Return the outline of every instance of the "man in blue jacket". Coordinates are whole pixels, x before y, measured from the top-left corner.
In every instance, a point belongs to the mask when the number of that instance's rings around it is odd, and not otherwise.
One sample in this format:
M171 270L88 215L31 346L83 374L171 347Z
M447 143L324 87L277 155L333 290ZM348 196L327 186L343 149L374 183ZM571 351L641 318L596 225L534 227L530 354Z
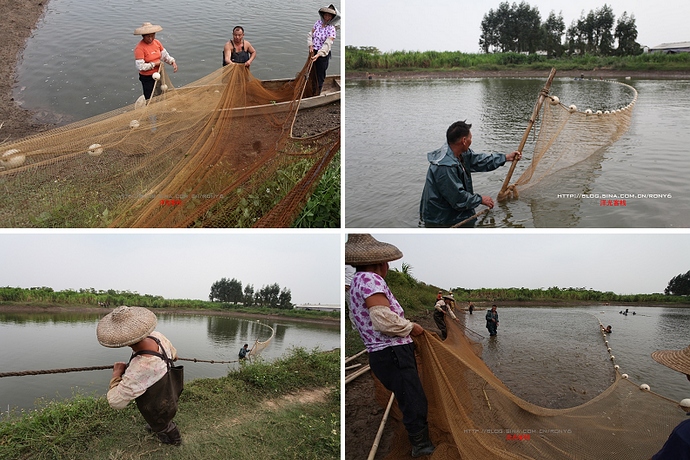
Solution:
M472 142L471 125L459 120L449 127L446 134L446 145L426 155L430 163L420 204L420 219L426 227L450 227L474 215L476 206L483 204L493 209L494 203L490 196L482 196L473 192L471 172L485 172L494 170L510 161L519 160L522 156L521 152L515 151L509 154L478 154L469 149ZM475 225L472 220L469 225Z

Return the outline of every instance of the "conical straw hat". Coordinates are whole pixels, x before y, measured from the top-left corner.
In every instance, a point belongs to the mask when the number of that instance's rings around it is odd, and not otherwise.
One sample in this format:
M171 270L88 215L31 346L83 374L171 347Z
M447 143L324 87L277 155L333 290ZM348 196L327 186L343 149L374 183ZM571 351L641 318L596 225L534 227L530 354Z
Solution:
M345 245L345 263L354 266L369 265L396 260L403 257L402 252L395 246L391 244L378 241L369 234L350 234Z
M159 25L155 25L149 22L144 22L142 26L136 29L135 30L133 34L136 35L143 35L155 33L162 31L164 29Z
M100 344L106 347L113 348L117 348L132 345L146 338L155 328L157 323L157 319L154 313L143 307L136 307L120 306L104 317L98 322L96 334Z
M680 350L659 350L652 353L652 358L658 362L672 369L687 375L690 375L690 345L684 349Z

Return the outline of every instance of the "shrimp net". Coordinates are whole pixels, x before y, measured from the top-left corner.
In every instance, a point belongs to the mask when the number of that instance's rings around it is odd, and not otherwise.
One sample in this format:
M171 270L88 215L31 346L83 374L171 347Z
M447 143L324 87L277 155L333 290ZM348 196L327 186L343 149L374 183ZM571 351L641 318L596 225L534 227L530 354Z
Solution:
M551 175L581 162L617 141L628 129L630 125L634 106L639 95L634 87L620 82L594 80L578 82L582 86L589 85L589 92L605 94L613 100L624 101L622 106L597 109L579 109L575 104L565 105L558 96L552 95L546 97L540 112L538 134L530 164L514 184L508 188L517 196L518 192L533 186ZM592 101L595 106L601 101Z
M676 403L652 392L642 390L617 371L612 385L593 399L581 405L565 409L544 408L519 398L493 374L477 353L481 346L469 340L459 324L449 320L447 340L441 342L435 334L426 331L415 340L419 372L429 404L428 418L431 438L437 448L429 458L433 460L460 459L641 459L648 459L661 448L674 427L685 418L685 414ZM411 446L401 420L401 414L395 403L391 416L394 420L395 438L386 459L410 459ZM384 408L391 393L377 383L377 400ZM612 367L615 363L614 356L610 356Z
M0 227L289 227L308 199L327 166L339 149L339 127L305 139L292 137L292 127L302 100L318 95L311 63L308 58L294 80L259 81L242 65L228 65L184 87L174 88L163 66L149 102L141 100L129 106L4 145L0 151ZM329 77L319 97L339 100L339 78Z
M260 341L258 337L250 350L249 356L254 357L259 356L264 349L268 347L271 341L275 336L275 329L269 326L264 324L262 325L270 329L271 334L266 340Z

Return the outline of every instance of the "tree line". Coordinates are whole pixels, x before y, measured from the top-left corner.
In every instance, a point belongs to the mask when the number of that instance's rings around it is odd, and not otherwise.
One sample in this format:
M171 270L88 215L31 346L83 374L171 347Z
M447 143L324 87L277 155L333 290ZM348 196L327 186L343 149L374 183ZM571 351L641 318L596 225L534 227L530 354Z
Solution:
M590 54L602 56L621 56L642 54L642 47L636 42L638 33L634 14L623 13L617 21L611 7L605 3L601 8L589 11L586 15L583 10L580 18L572 21L570 26L566 28L563 16L552 11L543 23L539 10L523 1L519 5L515 3L501 2L496 10L492 9L484 16L480 26L481 32L479 43L480 48L484 53L509 52L532 54L542 51L550 57L560 57L564 55L581 55Z
M256 292L252 284L246 284L243 289L241 281L234 278L231 279L223 278L212 284L209 296L209 300L213 302L219 302L232 303L236 305L241 303L246 307L265 307L283 309L293 309L294 305L291 302L291 291L286 288L281 289L277 283L266 285Z
M189 299L166 299L161 296L128 291L110 290L98 290L91 288L74 290L70 289L57 291L49 287L40 287L22 288L21 287L0 287L0 302L69 304L76 305L99 305L105 307L115 307L125 305L152 308L203 308L207 306L205 301Z

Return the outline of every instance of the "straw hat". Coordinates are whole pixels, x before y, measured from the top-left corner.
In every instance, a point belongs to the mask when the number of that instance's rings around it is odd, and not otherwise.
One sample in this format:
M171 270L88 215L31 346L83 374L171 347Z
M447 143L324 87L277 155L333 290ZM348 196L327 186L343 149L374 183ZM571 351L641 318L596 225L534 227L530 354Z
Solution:
M147 309L142 307L136 307L120 306L101 319L98 323L96 332L99 343L105 347L116 348L132 345L146 338L155 328L157 323L157 319L154 313Z
M136 29L135 30L133 34L136 35L143 35L155 33L162 31L164 29L159 25L153 25L153 24L149 22L145 22L142 26Z
M327 7L323 7L319 9L319 13L320 15L323 13L329 13L333 15L334 17L337 16L337 12L334 5L332 4L331 4Z
M445 294L447 295L443 295L442 298L445 299L453 301L455 300L452 294Z
M399 259L403 257L402 253L398 248L391 244L378 241L369 234L349 234L348 239L345 245L345 263L352 266L373 265L380 263L387 262Z
M684 349L680 350L659 350L652 353L652 358L656 361L672 369L687 375L690 375L690 345Z

